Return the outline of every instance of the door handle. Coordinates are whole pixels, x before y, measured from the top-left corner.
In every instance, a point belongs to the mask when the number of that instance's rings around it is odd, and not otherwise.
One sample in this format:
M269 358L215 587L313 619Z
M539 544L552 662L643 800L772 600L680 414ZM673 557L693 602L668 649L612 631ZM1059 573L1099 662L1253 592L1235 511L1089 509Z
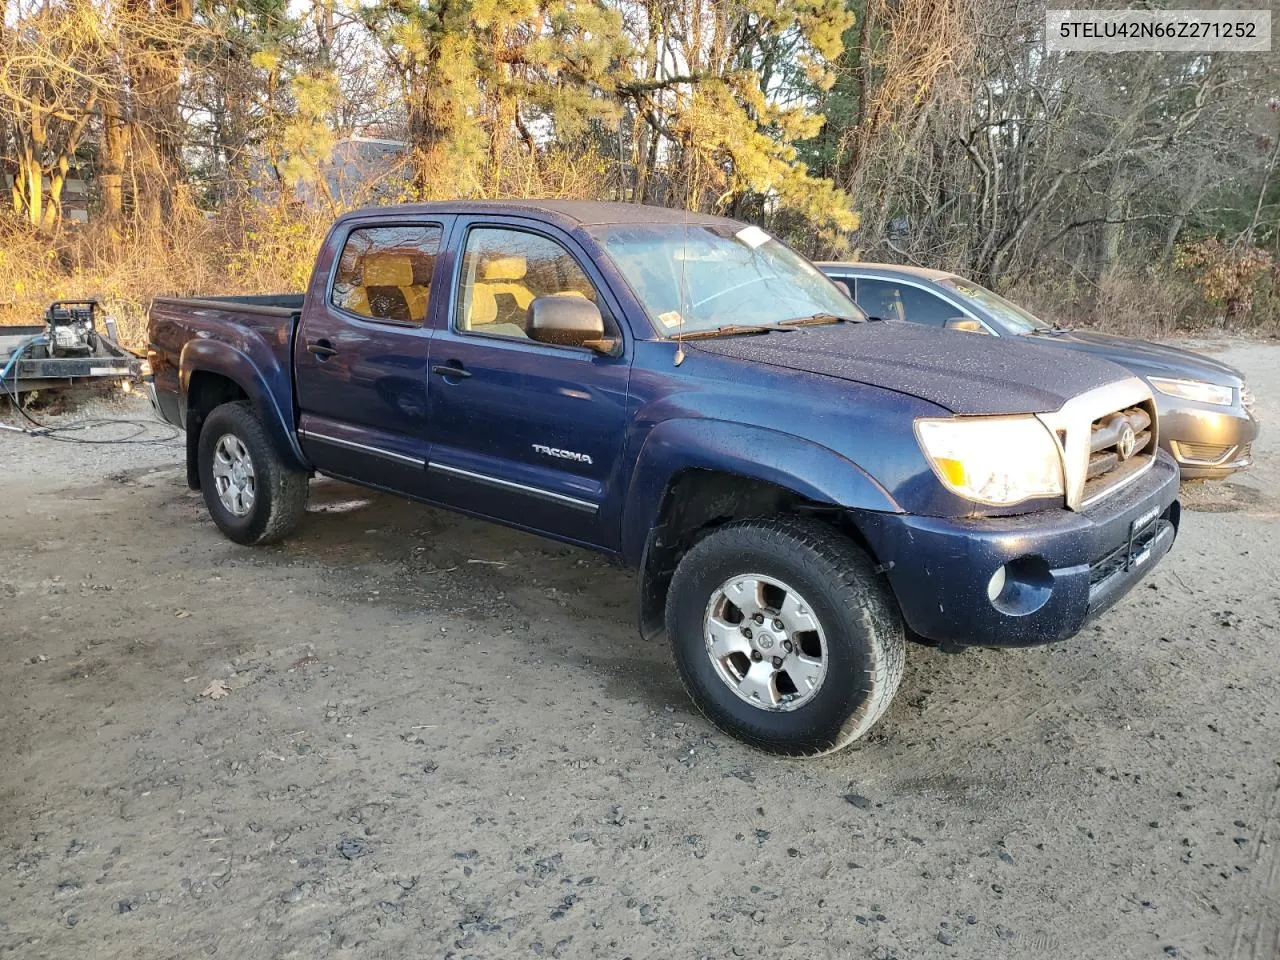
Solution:
M456 361L448 363L433 365L432 372L448 379L463 379L471 376L472 374Z
M305 345L307 350L321 360L327 359L339 353L332 345L328 339L320 338L321 339L307 340Z

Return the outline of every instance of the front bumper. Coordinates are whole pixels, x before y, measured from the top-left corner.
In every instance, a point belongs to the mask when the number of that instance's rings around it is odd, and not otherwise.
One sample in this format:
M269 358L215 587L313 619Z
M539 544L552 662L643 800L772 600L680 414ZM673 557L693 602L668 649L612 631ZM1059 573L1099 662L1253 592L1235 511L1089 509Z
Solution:
M1057 509L1013 517L956 519L856 511L851 516L885 570L908 626L918 635L947 647L1037 645L1070 637L1123 596L1171 548L1179 525L1178 468L1163 452L1139 480L1081 512ZM1003 589L992 589L992 579L1002 567L1006 573Z
M1249 466L1252 461L1251 445L1258 435L1259 424L1241 402L1229 407L1198 404L1167 397L1157 393L1156 399L1161 447L1169 452L1178 463L1183 479L1220 478Z

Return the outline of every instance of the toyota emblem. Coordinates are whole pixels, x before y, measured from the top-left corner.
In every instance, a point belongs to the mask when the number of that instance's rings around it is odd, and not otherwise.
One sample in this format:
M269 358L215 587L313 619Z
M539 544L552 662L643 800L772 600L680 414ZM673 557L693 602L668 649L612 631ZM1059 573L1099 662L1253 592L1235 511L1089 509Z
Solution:
M1122 428L1121 433L1116 445L1116 448L1120 461L1127 461L1133 454L1137 445L1137 438L1135 432L1129 423L1125 422Z

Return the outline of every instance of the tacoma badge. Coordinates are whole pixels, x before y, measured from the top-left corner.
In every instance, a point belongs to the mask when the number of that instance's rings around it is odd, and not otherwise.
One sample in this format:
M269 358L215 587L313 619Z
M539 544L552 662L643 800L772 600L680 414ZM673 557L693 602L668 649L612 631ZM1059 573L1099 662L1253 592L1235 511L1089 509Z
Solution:
M540 444L533 444L532 446L535 451L541 454L562 459L574 460L586 464L594 463L588 454L555 448Z

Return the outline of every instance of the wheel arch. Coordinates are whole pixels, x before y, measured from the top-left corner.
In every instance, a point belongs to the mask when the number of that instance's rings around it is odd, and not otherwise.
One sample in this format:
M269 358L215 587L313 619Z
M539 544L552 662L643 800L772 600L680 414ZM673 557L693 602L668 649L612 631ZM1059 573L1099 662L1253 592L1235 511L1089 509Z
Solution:
M287 398L283 406L259 369L248 356L226 343L210 340L193 340L184 347L179 366L179 383L184 397L183 414L186 433L187 481L190 489L199 489L200 484L196 462L200 431L209 413L224 402L250 401L284 461L298 469L311 469L297 441L292 404Z
M654 639L663 633L663 611L672 573L684 553L707 530L728 521L765 514L798 513L822 518L875 556L847 515L847 508L902 512L892 497L861 468L827 448L775 431L723 421L668 421L653 430L639 456L627 503L622 542L624 560L638 569L639 627L644 639Z

